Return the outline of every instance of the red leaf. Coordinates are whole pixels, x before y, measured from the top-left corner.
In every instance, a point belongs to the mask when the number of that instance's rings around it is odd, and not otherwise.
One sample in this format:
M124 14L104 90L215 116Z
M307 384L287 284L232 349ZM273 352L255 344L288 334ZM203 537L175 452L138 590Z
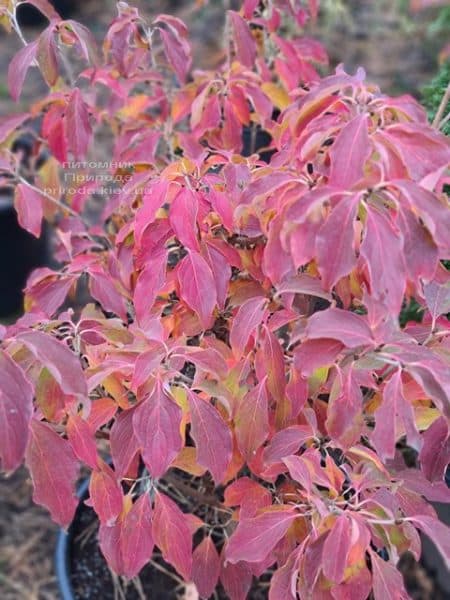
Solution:
M191 414L191 434L196 444L197 454L197 462L209 470L214 479L217 484L221 482L224 476L230 462L232 454L232 438L230 429L223 419L218 410L209 403L209 401L201 399L198 395L190 391L188 392Z
M274 510L269 510L255 517L240 521L235 531L229 540L226 551L226 559L234 564L243 561L253 563L263 562L279 541L283 538L292 522L299 516L293 508L284 508L281 506Z
M230 344L237 359L241 357L246 347L250 337L255 331L258 326L262 323L267 313L267 299L263 297L257 296L243 303L239 308L233 320L230 333Z
M220 571L220 559L216 548L210 536L204 538L200 544L195 549L193 555L192 573L191 577L197 588L201 598L207 599L213 594L218 582Z
M43 215L43 196L32 188L19 182L15 189L14 205L17 213L20 226L31 233L36 237L39 238L41 233L41 226Z
M450 569L450 527L436 518L425 515L418 515L409 519L424 533L427 535L442 555L447 569Z
M268 400L266 388L266 378L246 394L239 404L234 420L235 424L235 433L239 449L247 461L251 460L258 450L266 440L269 434Z
M140 353L136 360L134 370L133 377L130 386L133 391L137 391L139 387L148 381L152 376L154 377L157 372L160 365L165 356L166 352L163 346L159 342L150 343L150 349Z
M319 269L325 289L330 289L344 276L349 274L356 264L354 223L359 205L360 196L358 195L342 198L331 212L328 218L321 227L316 237L316 251Z
M226 553L226 545L221 555L222 561L220 576L220 580L230 600L246 600L248 596L247 596L252 584L253 577L248 565L242 562L236 564L232 564L224 560Z
M154 543L152 533L152 512L149 494L143 493L134 503L121 522L121 532L122 566L121 574L130 579L136 576L142 568L150 559L152 554Z
M192 535L188 525L186 517L177 505L169 498L161 493L157 493L155 503L153 518L153 534L155 543L162 553L164 559L169 563L182 575L185 580L189 580L191 575L192 565Z
M89 120L89 110L83 98L79 89L75 88L70 96L66 110L66 126L68 134L68 147L72 152L75 159L80 160L85 158L92 135L92 129Z
M364 166L371 153L371 145L368 133L367 114L362 114L349 121L338 135L330 151L331 168L329 179L329 184L338 188L347 189L352 187L364 176Z
M23 342L27 347L46 368L50 371L65 393L70 394L87 396L87 387L85 378L78 357L66 345L50 335L42 332L32 330L20 333L17 337L18 341Z
M305 341L294 350L294 365L299 372L306 377L310 377L317 368L332 365L344 347L342 343L333 339L313 339Z
M133 426L133 415L135 408L121 412L115 419L110 434L110 447L116 474L119 479L123 478L127 473L134 458L139 450L139 443L137 438L134 433Z
M79 469L78 462L69 443L61 437L48 425L34 419L30 423L31 436L26 452L26 463L32 478L34 491L33 496L34 502L43 506L50 511L52 519L63 527L67 527L72 520L79 501L74 494L74 487Z
M154 304L158 293L164 285L165 281L167 260L167 251L155 252L146 262L145 268L139 275L135 287L133 299L138 320L142 327L146 328L152 318L150 311Z
M0 452L1 466L4 471L12 471L20 465L23 459L29 436L29 426L33 411L33 400L34 392L32 387L21 368L4 351L0 349Z
M182 188L174 198L170 207L169 217L170 223L175 234L178 239L185 247L198 252L200 248L197 235L197 224L198 202L196 195L190 190L186 188Z
M414 411L408 400L404 397L401 371L397 370L390 378L384 387L382 403L375 412L375 427L370 439L380 457L383 461L394 458L396 447L397 438L396 429L396 423L398 419L402 419L405 423L405 427L409 444L414 440L414 445L420 445L420 437L415 424Z
M256 55L256 48L255 41L252 36L249 26L237 12L231 10L227 13L230 19L233 31L233 38L235 46L236 56L237 60L243 65L251 69L255 66Z
M173 460L181 449L182 445L182 440L180 432L182 413L181 409L163 388L162 383L158 380L152 393L135 409L133 417L133 428L141 448L142 457L152 477L158 478L164 474Z
M68 438L74 452L78 459L95 470L97 466L97 449L94 437L94 432L88 422L78 415L71 415L68 420L67 425L67 430Z
M212 324L213 316L213 311L217 303L217 294L213 275L210 268L204 258L199 254L195 252L191 252L180 262L178 270L178 276L180 287L180 295L184 302L198 315L202 325L206 329Z
M101 523L104 523L110 526L114 523L122 511L123 505L123 494L122 489L116 478L114 471L104 463L99 469L93 471L91 477L89 484L89 490L90 500L94 509L98 516Z
M100 549L110 568L117 574L123 573L124 570L121 543L121 523L117 521L114 525L110 526L103 523L100 523L98 538Z
M281 404L285 397L286 382L284 354L278 338L265 326L263 340L256 354L256 372L259 380L264 379L267 375L267 387L274 401Z
M11 97L16 101L19 99L22 89L26 74L36 57L37 47L37 42L34 42L27 45L17 52L11 61L8 68L8 84Z
M322 569L325 576L328 579L336 583L342 583L349 553L352 544L351 535L351 525L345 514L337 517L330 532L327 537L323 546L322 563Z
M240 511L239 515L241 519L245 517L253 517L260 508L265 508L271 505L272 501L272 496L270 491L255 481L245 477L240 477L227 486L224 494L225 506L240 506Z
M450 461L450 448L449 429L447 420L442 416L432 423L432 425L422 434L423 444L419 456L422 471L429 481L441 481L445 474L446 469Z
M56 82L58 78L58 64L56 52L56 48L57 48L54 35L55 25L56 24L52 23L39 35L37 43L37 52L36 57L45 80L48 85L52 87Z
M343 370L339 369L331 389L328 407L328 413L326 421L326 427L329 434L333 439L338 441L343 447L348 448L352 446L360 437L363 426L362 408L363 404L363 399L360 387L355 379L351 365Z
M370 285L373 298L382 302L396 317L400 311L405 290L405 280L406 276L403 249L403 244L400 233L394 229L387 216L375 209L368 207L363 241L361 245L361 256L365 259L370 277ZM385 261L386 253L390 255L390 261Z
M309 318L306 330L306 339L333 339L341 342L348 347L366 346L368 345L373 346L374 342L371 330L365 319L361 316L343 309L335 308L331 308L315 313Z
M297 452L301 445L310 439L314 437L314 433L309 426L301 425L293 425L293 426L285 428L276 433L264 450L263 457L264 462L268 464L279 462L285 457L289 456Z
M408 600L410 598L405 589L402 575L395 567L392 563L386 562L375 553L369 550L371 559L373 579L373 588L374 600Z
M191 65L190 47L186 40L181 37L174 27L169 26L168 30L160 29L160 34L163 42L164 52L169 63L172 67L180 83L184 84Z

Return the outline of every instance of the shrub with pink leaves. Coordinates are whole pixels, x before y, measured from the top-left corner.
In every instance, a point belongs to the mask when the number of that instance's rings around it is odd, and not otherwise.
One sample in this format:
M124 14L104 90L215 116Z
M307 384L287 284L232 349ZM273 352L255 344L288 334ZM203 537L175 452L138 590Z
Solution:
M430 503L450 501L444 475L449 461L450 371L450 276L442 261L450 259L450 209L445 192L450 154L448 140L428 124L425 112L411 96L390 98L366 80L363 68L350 75L341 67L325 77L327 58L323 47L311 38L290 36L317 16L317 2L246 0L240 12L227 11L224 60L214 72L193 69L186 25L173 16L161 15L149 23L123 1L100 49L84 25L61 20L46 0L30 0L50 21L37 39L26 44L15 17L17 0L0 1L0 23L21 36L25 44L11 61L8 79L11 96L18 99L29 69L40 69L49 91L26 111L0 121L0 168L3 182L13 187L21 227L39 237L43 218L53 224L58 271L43 267L30 276L25 293L25 315L2 331L0 355L0 456L2 469L10 473L25 461L33 480L34 497L63 528L71 524L77 504L75 489L81 465L91 473L88 495L100 522L99 545L112 570L128 578L135 577L157 549L185 582L194 581L201 598L209 598L220 581L230 600L245 600L253 579L271 572L269 600L352 600L408 598L397 563L406 550L420 558L422 533L430 537L446 560L450 561L450 534ZM25 173L10 146L23 131L34 132L32 167ZM202 514L186 514L177 499L190 491L204 497ZM399 320L411 300L420 306L420 321ZM263 132L265 148L255 143Z

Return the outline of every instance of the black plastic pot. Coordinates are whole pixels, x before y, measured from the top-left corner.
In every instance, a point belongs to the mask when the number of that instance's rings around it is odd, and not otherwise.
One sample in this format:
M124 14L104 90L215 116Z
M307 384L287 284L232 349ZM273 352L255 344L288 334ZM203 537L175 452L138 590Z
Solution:
M4 188L0 190L0 318L15 317L23 310L23 291L27 278L33 269L48 264L49 259L48 244L49 240L48 229L43 225L42 236L38 239L20 227L14 207L11 191Z
M55 555L54 559L55 563L55 571L61 596L61 600L75 600L70 577L70 546L72 539L72 529L70 526L67 531L62 529L59 530L57 537ZM77 491L77 495L80 500L80 504L77 510L78 513L82 507L82 501L86 499L88 493L89 481L87 478L79 487Z

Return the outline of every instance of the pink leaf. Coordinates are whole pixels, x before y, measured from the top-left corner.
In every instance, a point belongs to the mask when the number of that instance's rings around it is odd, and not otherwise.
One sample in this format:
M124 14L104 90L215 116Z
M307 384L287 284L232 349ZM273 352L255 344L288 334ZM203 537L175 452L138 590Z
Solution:
M37 42L37 50L36 57L43 76L46 82L50 87L54 86L58 78L58 63L56 51L57 47L55 40L55 23L51 23L39 36Z
M226 551L226 559L232 563L237 563L242 560L247 562L254 563L260 562L264 560L286 533L291 524L298 516L294 509L280 506L275 510L270 510L251 518L240 521L237 528L229 540Z
M99 528L98 539L101 551L107 562L109 567L117 574L123 573L124 569L121 542L121 522L117 522L111 526L101 523Z
M198 395L193 392L188 392L191 414L191 434L196 444L197 454L197 462L209 470L217 484L221 482L224 476L231 459L232 453L232 438L230 429L223 419L218 410L209 403L209 401L201 399Z
M306 330L306 339L333 339L343 343L346 347L373 346L374 342L371 330L364 317L343 309L335 308L331 308L315 313L309 318Z
M206 599L212 595L217 585L220 572L220 559L216 548L210 536L204 538L200 544L195 549L193 555L192 574L192 578L198 590L200 597Z
M160 34L163 42L164 50L168 61L175 73L180 83L184 84L191 65L190 47L186 40L181 37L175 28L169 27L167 30L160 29Z
M182 188L174 198L170 207L169 219L176 236L181 243L188 249L199 252L199 244L197 236L197 224L198 202L196 195L190 190L186 188Z
M350 365L343 370L339 369L331 389L326 422L326 427L330 436L346 448L351 447L361 436L363 425L362 409L363 405L363 399L361 389L357 382L352 369Z
M182 441L180 430L182 412L179 407L163 388L162 382L158 380L152 393L135 409L133 417L133 428L141 448L142 457L149 471L153 477L157 478L163 475L182 447Z
M135 408L121 412L115 419L110 434L110 447L116 474L118 479L123 478L126 474L140 448L138 440L134 433L133 426L133 415Z
M253 577L248 565L242 562L235 564L223 560L226 555L226 550L227 546L225 546L221 556L222 562L220 576L220 580L230 600L246 600L252 583Z
M240 510L239 515L240 519L255 516L259 509L269 507L272 502L272 496L270 491L255 481L245 477L240 477L227 486L224 494L225 500L225 506L239 506Z
M447 569L450 568L450 527L437 519L437 518L425 515L419 515L408 519L411 521L424 533L427 535L442 555Z
M363 177L364 173L364 166L371 153L371 146L368 131L367 114L362 114L349 121L338 135L330 151L331 168L329 179L329 184L336 187L344 189L349 189Z
M146 261L145 269L139 274L135 287L133 299L138 320L141 326L145 329L152 317L150 311L154 304L158 293L164 285L165 281L167 260L167 250L156 252Z
M37 50L37 42L34 42L27 45L17 52L11 61L8 68L8 84L11 97L16 101L19 99L27 71L35 59Z
M192 535L188 525L186 517L174 501L161 493L157 493L155 503L153 518L153 534L155 543L161 551L164 558L170 564L182 575L185 580L189 580L191 576L192 564Z
M70 350L67 345L61 342L49 334L37 331L30 331L19 333L17 339L25 344L27 347L46 368L50 371L65 393L70 394L87 396L87 384L77 355Z
M289 456L297 452L300 447L308 440L314 437L314 434L310 427L303 425L293 425L293 426L285 428L276 433L264 450L263 457L264 462L268 464L273 463L280 462L284 457Z
M33 419L30 426L31 437L26 452L26 463L32 478L34 491L33 496L34 502L43 506L50 511L52 519L63 527L67 527L71 522L78 504L74 491L75 482L79 471L78 462L68 442L62 438L48 425Z
M351 539L351 525L345 514L337 517L330 532L327 537L323 546L322 563L322 569L325 576L328 579L336 583L341 583L344 578L344 573L347 565L347 561L352 542Z
M32 387L21 368L4 351L0 349L0 456L2 469L8 472L17 468L22 462L29 437L29 425L32 417L34 392Z
M184 302L198 315L202 325L206 330L212 323L213 315L213 311L217 303L217 294L213 275L210 268L204 258L199 254L195 252L191 252L180 262L178 270L178 276L180 287L180 295Z
M255 65L256 55L256 48L255 41L252 36L249 26L237 12L231 10L227 13L230 19L233 31L233 38L235 46L237 60L243 65L251 70Z
M303 376L308 377L318 368L331 365L337 358L343 349L343 344L336 340L332 339L314 339L304 341L301 345L296 348L294 352L294 365Z
M123 567L121 573L129 579L135 577L146 563L150 560L154 545L152 533L152 512L149 494L143 493L134 503L123 519L121 526L121 545L123 560Z
M97 449L94 437L94 431L87 421L78 415L72 415L68 418L67 429L68 438L74 452L78 459L93 469L97 468Z
M349 274L356 264L354 224L359 204L359 194L353 196L345 197L340 200L320 229L316 237L316 250L319 269L324 287L329 290L344 276Z
M68 135L68 145L73 154L75 159L79 160L85 158L92 135L92 129L89 120L89 111L88 107L84 101L80 91L78 88L75 87L69 98L66 111L66 124Z
M269 434L268 399L266 388L266 378L255 387L248 392L240 402L234 419L235 423L235 432L238 445L241 452L247 461L251 460L267 438Z
M230 333L230 343L234 354L237 358L241 357L246 347L250 337L262 322L267 314L266 305L267 307L267 299L263 297L257 296L248 300L242 304L233 320Z
M402 575L395 567L392 563L384 561L375 553L370 551L373 579L373 590L374 600L409 600L409 596L405 590Z
M122 489L116 478L114 471L104 463L101 467L93 471L91 477L89 484L89 490L90 500L94 509L98 516L101 523L105 523L109 526L113 525L122 511L123 505L123 494Z
M14 205L17 213L20 226L31 233L36 237L39 238L41 233L41 226L43 215L43 196L32 188L19 182L15 189Z
M424 294L428 310L434 319L445 313L450 312L450 281L444 284L440 284L437 282L433 281L424 286Z
M371 293L374 298L385 304L392 314L397 316L402 304L405 288L405 267L401 236L393 227L386 215L373 208L368 208L367 213L365 233L361 248L361 256L365 259L370 276ZM386 261L386 251L390 255L390 260Z
M447 467L450 461L450 448L449 429L447 420L442 416L432 423L432 425L422 434L423 444L419 455L422 471L429 481L442 481Z

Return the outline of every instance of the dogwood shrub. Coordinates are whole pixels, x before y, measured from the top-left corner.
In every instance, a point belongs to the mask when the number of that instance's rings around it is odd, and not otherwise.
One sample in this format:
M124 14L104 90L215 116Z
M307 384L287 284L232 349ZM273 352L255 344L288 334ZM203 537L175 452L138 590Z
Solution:
M450 500L444 477L449 458L450 372L450 279L441 261L450 258L450 210L443 189L450 157L448 140L428 124L424 110L408 95L391 99L365 80L364 70L320 76L328 58L318 42L288 33L316 17L316 2L246 0L240 12L227 11L224 60L214 72L192 69L186 26L174 16L160 15L149 24L123 1L100 50L83 24L61 20L45 0L29 1L50 19L37 39L26 42L14 16L20 1L1 1L1 23L19 34L25 45L11 60L8 77L12 97L18 100L28 69L39 69L50 90L24 112L5 118L0 125L2 183L15 188L15 204L21 226L39 237L43 217L54 224L58 270L43 268L32 273L25 291L25 316L1 331L0 454L3 470L11 472L25 461L34 483L34 497L63 528L71 523L77 504L75 485L82 465L91 471L89 500L100 521L99 544L112 570L129 578L136 576L156 547L184 580L193 580L202 598L208 598L220 581L230 600L246 599L253 578L271 571L269 600L408 598L397 563L404 551L421 556L420 531L432 539L446 560L450 560L449 532L429 502ZM215 522L184 512L178 501L188 488L227 518ZM32 132L35 142L27 171L9 148L22 131ZM399 314L414 299L422 319L400 325ZM253 144L261 131L270 141L265 149ZM179 482L178 496L168 494L168 482ZM250 140L250 151L242 151L245 134ZM81 301L71 308L75 289Z

